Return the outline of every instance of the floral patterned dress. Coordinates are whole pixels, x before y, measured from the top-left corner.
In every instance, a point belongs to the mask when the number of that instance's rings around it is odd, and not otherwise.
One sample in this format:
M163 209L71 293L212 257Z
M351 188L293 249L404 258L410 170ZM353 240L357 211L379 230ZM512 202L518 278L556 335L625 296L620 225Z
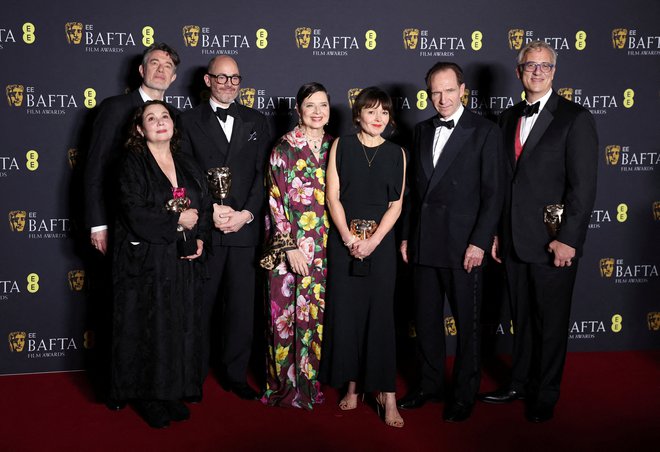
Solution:
M324 402L318 377L323 327L323 315L325 308L325 289L327 270L326 251L329 222L325 205L325 175L327 158L332 138L325 133L322 143L319 160L314 157L303 132L297 127L280 139L271 154L269 181L269 235L279 233L292 238L307 259L309 276L304 277L292 272L286 259L269 272L268 285L270 311L268 328L267 387L262 402L271 405L300 407L312 410L313 404Z

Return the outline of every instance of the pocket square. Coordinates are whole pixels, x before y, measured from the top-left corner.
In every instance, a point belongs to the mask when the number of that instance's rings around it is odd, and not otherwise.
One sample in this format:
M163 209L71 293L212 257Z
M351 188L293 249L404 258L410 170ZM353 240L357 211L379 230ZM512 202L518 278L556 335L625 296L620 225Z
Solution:
M252 131L249 136L248 141L256 141L257 139L257 133L256 131Z

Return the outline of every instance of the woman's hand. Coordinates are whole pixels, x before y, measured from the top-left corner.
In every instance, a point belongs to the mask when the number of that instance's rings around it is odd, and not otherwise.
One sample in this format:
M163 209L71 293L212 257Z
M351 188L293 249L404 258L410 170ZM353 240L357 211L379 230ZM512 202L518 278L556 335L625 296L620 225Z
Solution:
M203 242L200 238L196 240L197 244L197 249L195 253L195 254L183 257L181 257L181 259L192 260L197 258L200 257L203 251Z
M380 242L373 236L368 239L359 239L352 244L351 249L351 255L356 258L363 259L369 257L377 247Z
M189 230L193 228L196 224L198 220L198 213L197 209L188 209L180 214L178 223L185 228L183 229Z
M302 252L298 249L286 251L286 255L289 265L294 273L298 274L302 276L309 276L309 269L307 264L307 260Z

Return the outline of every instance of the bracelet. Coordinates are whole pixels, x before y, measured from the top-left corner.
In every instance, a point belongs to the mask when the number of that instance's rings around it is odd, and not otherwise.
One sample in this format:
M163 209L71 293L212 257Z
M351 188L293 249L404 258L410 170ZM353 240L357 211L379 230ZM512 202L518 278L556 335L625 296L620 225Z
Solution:
M351 239L347 242L344 242L344 244L346 247L350 247L357 239L357 237L353 235L352 235Z

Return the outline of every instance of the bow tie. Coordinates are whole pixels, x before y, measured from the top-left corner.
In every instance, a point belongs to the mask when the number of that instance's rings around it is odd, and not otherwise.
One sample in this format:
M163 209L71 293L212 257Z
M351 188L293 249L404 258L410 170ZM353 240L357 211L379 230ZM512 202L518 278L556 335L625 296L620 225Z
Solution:
M442 120L437 116L433 118L433 123L435 128L442 127L447 127L445 128L450 129L454 128L454 122L453 120L445 121Z
M537 102L531 105L527 104L524 108L522 112L521 116L529 117L539 112L539 110L540 102Z
M235 103L231 103L229 107L225 109L220 107L217 107L215 111L216 116L224 123L227 119L227 115L235 117L238 116L238 111Z

